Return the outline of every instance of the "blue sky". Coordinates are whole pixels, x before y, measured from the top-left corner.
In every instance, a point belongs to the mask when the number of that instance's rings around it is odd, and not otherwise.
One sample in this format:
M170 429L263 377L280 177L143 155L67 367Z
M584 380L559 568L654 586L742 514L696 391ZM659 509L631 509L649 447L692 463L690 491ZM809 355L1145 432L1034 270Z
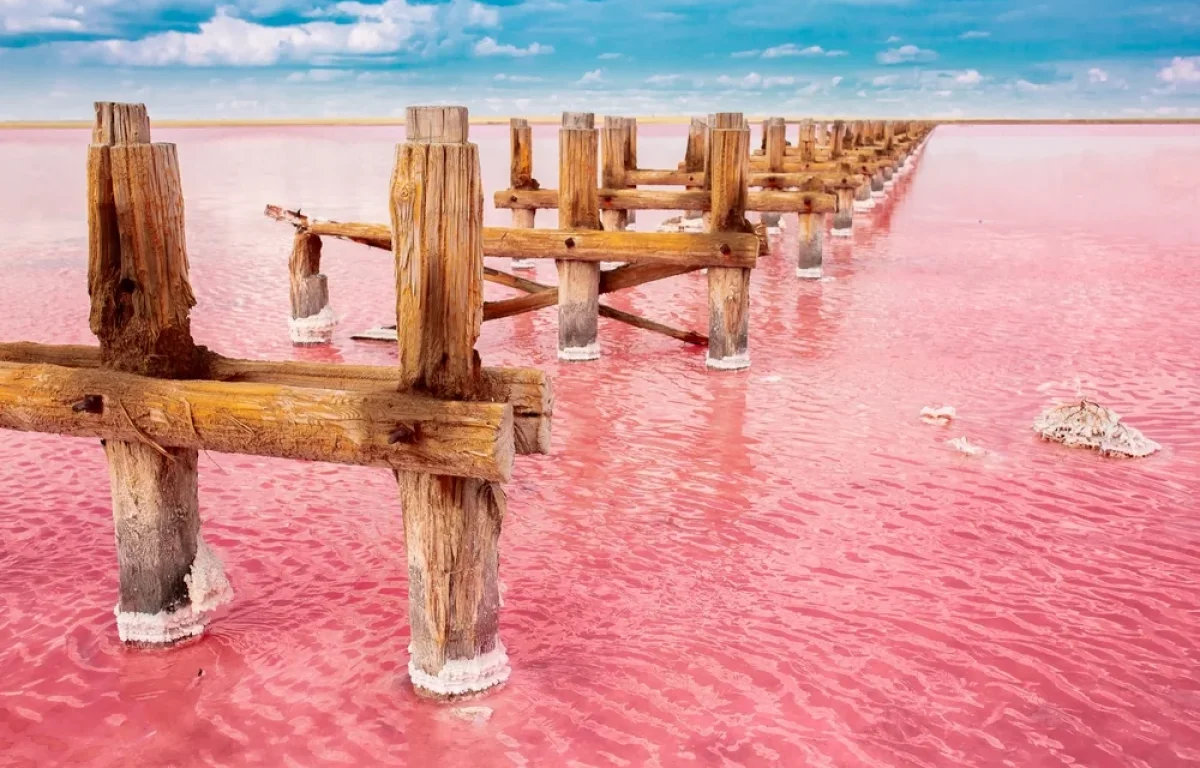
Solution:
M407 103L464 103L476 114L551 114L576 107L607 114L701 114L720 109L779 114L1065 117L1112 116L1200 117L1200 0L1138 3L1132 0L817 0L715 2L711 0L516 0L425 2L404 0L0 0L0 119L88 118L94 99L144 101L158 118L350 117L399 115Z

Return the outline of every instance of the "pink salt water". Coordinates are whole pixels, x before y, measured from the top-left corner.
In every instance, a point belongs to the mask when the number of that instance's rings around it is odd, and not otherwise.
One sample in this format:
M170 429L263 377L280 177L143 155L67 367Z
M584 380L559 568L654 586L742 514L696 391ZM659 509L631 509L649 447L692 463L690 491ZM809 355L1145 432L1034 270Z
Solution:
M200 642L167 652L125 650L116 639L116 560L104 459L96 441L0 432L0 764L595 766L1180 766L1200 763L1200 306L1199 131L1194 127L939 128L911 174L844 240L826 238L825 282L795 280L795 222L753 276L752 369L740 374L706 372L703 351L601 319L602 360L582 365L556 361L554 311L486 324L479 347L486 363L540 366L555 375L554 455L519 460L502 539L503 635L514 669L509 685L464 709L416 700L407 681L406 573L398 495L387 471L224 455L201 456L204 537L223 557L237 596ZM330 241L323 260L340 326L330 349L293 349L288 342L286 265L291 232L260 214L268 201L329 218L384 221L396 128L156 130L180 146L198 341L230 355L392 364L394 348L350 341L349 334L393 317L392 267L387 253ZM88 344L83 132L1 132L0 339ZM1030 424L1055 398L1092 395L1165 447L1147 460L1119 461L1037 440ZM705 278L698 273L614 297L615 305L693 329L706 328ZM683 129L645 127L638 141L643 165L670 167L683 155ZM507 179L507 129L473 128L491 191ZM555 185L553 129L537 128L535 170L544 187ZM922 406L955 406L949 426L922 423ZM945 444L960 436L987 452L968 457Z

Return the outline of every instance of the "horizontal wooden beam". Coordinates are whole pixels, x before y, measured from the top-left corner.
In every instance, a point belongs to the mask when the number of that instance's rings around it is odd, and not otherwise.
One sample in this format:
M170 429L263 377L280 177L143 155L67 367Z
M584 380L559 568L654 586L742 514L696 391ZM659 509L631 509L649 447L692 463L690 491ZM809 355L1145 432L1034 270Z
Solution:
M600 189L599 194L599 207L603 210L679 210L708 211L711 207L710 192L704 191L617 190ZM797 213L832 213L837 211L836 195L832 194L761 190L749 192L746 210L760 212ZM497 208L557 209L558 205L558 191L552 190L506 190L495 193L495 204Z
M707 266L755 267L760 245L755 235L735 233L671 233L586 230L571 231L536 229L503 229L493 236L485 229L484 251L486 256L557 259L595 262L606 261L629 261Z
M528 229L484 227L484 255L491 257L538 258L596 262L605 261L630 261L754 268L759 250L757 238L751 234L729 233L648 233L617 231ZM269 205L267 215L303 228L311 234L349 240L384 250L391 250L391 230L389 225L315 220Z
M644 185L704 186L706 174L702 171L695 172L659 170L638 170L628 172L627 177L633 184ZM781 189L792 187L800 187L814 180L825 180L821 174L809 173L788 173L756 172L749 175L748 186ZM835 183L843 183L840 176Z
M271 361L236 359L209 353L207 372L210 379L221 382L270 384L313 388L364 391L395 391L399 385L399 371L395 367L338 364L297 361ZM483 367L481 397L490 402L510 404L513 410L518 454L549 453L550 426L555 402L550 378L540 369ZM100 368L99 347L79 345L48 345L25 342L0 343L0 362L53 365L74 368Z
M143 443L165 454L167 447L347 464L389 467L396 470L504 481L510 479L515 448L512 407L505 403L445 401L386 389L364 390L323 389L258 383L160 379L100 369L0 362L0 428Z
M681 170L677 171L650 169L637 169L624 172L626 183L636 186L692 186L703 187L705 179L704 171L696 171L690 172Z

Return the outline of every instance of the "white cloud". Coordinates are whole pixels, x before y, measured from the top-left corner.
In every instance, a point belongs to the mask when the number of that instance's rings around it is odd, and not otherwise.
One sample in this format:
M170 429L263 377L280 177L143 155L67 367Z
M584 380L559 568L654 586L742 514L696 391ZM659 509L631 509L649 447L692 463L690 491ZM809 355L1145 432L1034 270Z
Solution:
M1108 81L1109 77L1108 73L1104 70L1098 67L1094 67L1088 70L1088 78L1089 82L1094 84L1099 83L1104 83Z
M875 57L880 64L890 65L911 62L925 62L938 58L935 51L920 48L911 44L881 52Z
M300 82L323 83L331 82L348 77L352 74L352 70L342 69L312 69L304 72L293 72L286 77L286 82Z
M755 72L752 72L741 78L732 77L724 75L717 78L717 83L724 86L730 87L757 88L761 86L763 82L762 76Z
M645 83L652 85L671 85L677 82L681 77L681 75L675 74L659 74L646 78Z
M948 97L952 95L954 91L946 90L934 91L934 95L940 97Z
M614 52L607 52L599 55L597 58L601 60L614 60L622 58L622 54Z
M337 3L333 10L354 20L349 22L313 21L287 26L270 26L244 20L234 15L234 9L223 6L195 32L170 31L151 35L139 40L111 40L70 44L68 49L115 64L137 66L267 66L283 61L323 61L334 57L391 54L414 51L424 42L436 39L441 28L436 6L410 5L404 0L388 0L377 5L348 2ZM493 17L483 12L475 16L485 24Z
M522 48L509 44L500 44L494 39L490 37L485 37L475 43L473 51L476 56L506 56L519 58L523 57L550 54L554 52L553 46L533 42L529 46Z
M575 84L580 85L595 84L603 82L603 69L595 69L584 74Z
M525 83L542 82L543 78L534 76L514 75L510 75L505 73L501 73L494 76L494 81L517 83Z
M831 79L830 83L832 87L836 87L845 79L841 76L836 76Z
M795 84L795 78L791 76L776 76L774 77L767 77L763 79L762 86L765 88L770 88L784 86L790 86Z
M805 57L827 56L832 57L848 55L846 51L836 50L826 50L820 46L814 45L802 48L794 44L789 43L762 50L756 49L736 52L730 55L734 58L751 58L758 57L769 59L798 56Z
M893 35L886 39L886 43L893 44L901 41L902 39L900 36Z
M881 87L893 85L899 81L899 76L895 75L886 75L882 76L878 76L872 79L871 84L877 87Z
M970 86L974 86L980 84L984 78L977 70L970 69L954 75L954 82L959 85Z
M0 31L11 34L84 31L84 17L86 10L83 6L59 0L43 0L36 2L25 0L0 0Z
M1047 90L1047 85L1033 83L1024 79L1018 79L1014 85L1017 90L1023 93L1030 93Z
M1170 65L1160 70L1157 75L1158 79L1171 84L1188 83L1200 83L1200 55L1191 57L1174 57Z
M959 39L964 40L968 40L989 38L991 35L991 31L974 30L970 30L959 35Z
M730 55L733 58L752 58L760 55L763 52L757 48L752 50L748 50L736 52Z

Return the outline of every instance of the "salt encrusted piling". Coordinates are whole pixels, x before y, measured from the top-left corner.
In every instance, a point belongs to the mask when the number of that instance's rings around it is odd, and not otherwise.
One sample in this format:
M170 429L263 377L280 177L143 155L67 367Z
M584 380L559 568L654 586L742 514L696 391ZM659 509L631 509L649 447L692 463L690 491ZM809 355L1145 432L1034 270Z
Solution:
M150 122L143 104L97 103L92 145L88 152L89 284L91 300L90 327L99 339L103 369L166 378L196 378L203 375L204 357L191 338L189 311L195 302L188 277L181 184L174 144L150 143ZM206 613L232 597L219 561L201 546L197 485L197 450L164 448L146 441L107 440L105 449L109 464L119 570L120 598L115 610L121 641L140 644L169 644L202 633ZM188 580L203 579L206 588L193 592ZM99 397L91 408L102 408L107 404ZM85 411L90 407L85 397L78 406Z
M590 113L564 113L560 137L559 229L600 229L597 181L597 133L594 127L594 116ZM598 335L600 264L594 262L556 260L559 276L558 302L559 308L558 358L567 361L588 361L600 358Z
M871 188L871 183L864 181L857 189L853 206L855 211L869 211L875 208L875 204Z
M319 237L306 231L297 230L289 266L291 314L289 323L290 337L293 344L298 345L330 344L336 324L336 319L329 305L328 285L326 276L320 273L320 263L322 244Z
M838 204L838 210L833 215L832 219L831 236L838 237L850 237L853 233L853 215L856 203L855 196L855 188L847 185L837 188L836 193Z
M526 119L514 118L510 122L510 147L511 151L510 174L510 189L538 189L538 184L532 174L532 130ZM512 228L532 229L535 225L536 209L512 209ZM510 260L513 269L536 269L536 260L532 259L515 257Z
M830 140L830 160L837 160L841 158L844 153L844 144L846 132L846 125L842 120L836 120L833 124Z
M481 399L483 386L479 358L474 349L483 318L483 195L477 146L468 142L467 109L459 107L413 107L407 111L407 142L398 146L391 191L391 207L396 265L400 387L442 398ZM498 540L507 504L500 484L481 479L398 472L409 568L411 635L409 673L417 693L442 698L475 693L504 683L510 672L504 647L499 637Z
M753 232L745 217L749 170L749 130L741 113L721 113L710 119L710 146L706 182L711 194L710 232ZM750 269L713 267L708 270L710 328L707 367L721 370L741 370L749 367L748 337L749 327L749 291Z
M630 119L618 117L605 117L601 134L602 156L602 186L606 189L622 189L630 186L626 180L628 162L627 157L630 146ZM625 231L628 225L628 211L619 209L606 209L600 212L602 229L606 231ZM619 266L621 262L601 262L601 269Z
M823 218L822 214L801 212L798 216L799 220L799 249L796 273L797 277L808 279L819 279L822 275L823 245ZM824 192L824 183L814 177L802 187L802 191Z
M882 171L877 171L871 176L870 187L870 193L872 198L877 199L882 199L886 197L886 193L884 189L884 181Z

